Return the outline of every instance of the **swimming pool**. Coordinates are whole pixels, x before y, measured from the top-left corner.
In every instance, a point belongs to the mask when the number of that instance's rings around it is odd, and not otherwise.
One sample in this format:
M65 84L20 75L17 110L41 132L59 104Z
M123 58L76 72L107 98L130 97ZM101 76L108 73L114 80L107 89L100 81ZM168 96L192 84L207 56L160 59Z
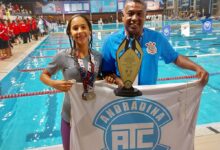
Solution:
M0 101L0 149L5 150L20 150L28 148L53 145L61 143L60 130L60 116L63 94L59 93L57 94L52 94L27 97L12 98ZM1 87L0 91L2 96L3 95L18 93L24 93L51 90L50 88L39 81L39 77L42 71L35 71L30 69L37 68L44 68L51 59L51 56L55 55L59 49L69 48L68 38L63 34L52 34L44 41L31 53L13 70L0 82ZM201 29L197 28L191 30L192 37L184 37L180 36L180 31L177 29L173 30L172 35L169 40L176 50L180 53L187 56L195 56L193 57L188 57L201 65L211 73L216 73L220 72L219 62L220 60L220 55L210 56L206 54L216 54L220 53L220 32L220 28L214 28L213 33L210 34L202 33ZM202 99L199 112L198 124L203 124L215 122L220 122L220 109L219 111L220 104L218 101L220 98L220 75L216 74L211 76L208 84L205 88L202 95ZM191 75L195 74L193 72L180 69L173 65L165 65L161 60L159 63L159 78ZM102 32L96 31L94 34L94 47L100 51L103 39L112 31L106 32L108 31ZM161 84L173 82L185 82L192 79L184 79L182 80L170 80L160 81L157 83ZM61 79L61 72L53 78Z

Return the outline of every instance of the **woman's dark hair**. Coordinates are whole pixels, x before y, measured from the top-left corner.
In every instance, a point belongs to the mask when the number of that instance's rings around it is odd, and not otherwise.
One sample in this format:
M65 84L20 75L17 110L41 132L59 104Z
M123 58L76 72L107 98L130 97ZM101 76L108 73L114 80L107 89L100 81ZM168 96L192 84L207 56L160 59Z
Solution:
M91 50L92 48L92 44L93 40L92 33L92 25L88 19L84 16L79 14L77 14L73 16L72 17L69 21L67 26L66 33L69 37L70 45L72 50L76 48L75 46L76 46L75 42L74 40L72 44L71 35L71 30L70 32L71 28L71 23L74 18L79 17L83 18L86 22L89 28L89 29L91 32L90 36L91 38L89 42L89 46Z

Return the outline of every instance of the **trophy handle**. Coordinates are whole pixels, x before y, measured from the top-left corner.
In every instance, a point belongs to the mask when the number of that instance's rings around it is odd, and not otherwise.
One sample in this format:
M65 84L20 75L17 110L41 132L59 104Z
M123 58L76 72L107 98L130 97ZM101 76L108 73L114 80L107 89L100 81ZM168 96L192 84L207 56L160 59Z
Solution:
M128 49L129 41L127 38L125 38L120 45L116 53L116 59L118 63L121 56L118 55L123 51L126 51ZM139 40L138 42L135 38L132 43L132 49L135 50L135 51L141 62L142 62L143 52L139 43Z
M117 65L121 76L121 71L122 73L121 69L120 64L120 59L128 48L129 44L129 40L125 37L123 41L121 43L116 53L116 55ZM124 84L125 81L123 77L121 77L121 78Z
M135 52L139 58L142 63L143 53L143 52L141 48L140 44L138 40L134 39L132 45L132 49L136 50L135 51Z
M126 51L128 49L129 41L127 38L125 38L120 45L116 53L116 58L118 63L121 56L118 55L123 51Z

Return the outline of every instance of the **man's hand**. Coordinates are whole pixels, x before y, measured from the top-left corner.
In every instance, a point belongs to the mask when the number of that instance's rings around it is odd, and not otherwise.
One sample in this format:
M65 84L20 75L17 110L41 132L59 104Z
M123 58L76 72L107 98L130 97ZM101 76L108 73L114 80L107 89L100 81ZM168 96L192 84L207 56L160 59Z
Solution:
M123 82L120 77L118 77L114 74L110 74L105 76L105 81L110 84L116 84L120 87L123 87L124 86Z
M181 55L180 54L174 63L180 67L182 68L191 70L196 71L196 75L200 80L201 83L204 87L207 83L209 78L209 75L207 71L199 65L195 63L186 57Z
M198 67L196 71L197 74L196 75L200 80L201 83L204 87L207 83L209 78L209 73L201 67Z

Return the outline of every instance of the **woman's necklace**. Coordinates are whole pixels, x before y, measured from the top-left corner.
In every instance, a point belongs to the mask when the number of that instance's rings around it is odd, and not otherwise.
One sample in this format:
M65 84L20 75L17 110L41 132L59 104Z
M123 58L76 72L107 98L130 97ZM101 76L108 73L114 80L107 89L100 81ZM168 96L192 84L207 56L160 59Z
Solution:
M82 99L85 100L89 100L94 99L96 95L95 96L94 89L95 73L95 68L94 61L95 63L94 57L90 50L88 51L89 57L89 61L86 69L82 59L79 56L79 54L76 50L73 57L77 64L80 74L80 75L83 85L84 90L82 94Z

